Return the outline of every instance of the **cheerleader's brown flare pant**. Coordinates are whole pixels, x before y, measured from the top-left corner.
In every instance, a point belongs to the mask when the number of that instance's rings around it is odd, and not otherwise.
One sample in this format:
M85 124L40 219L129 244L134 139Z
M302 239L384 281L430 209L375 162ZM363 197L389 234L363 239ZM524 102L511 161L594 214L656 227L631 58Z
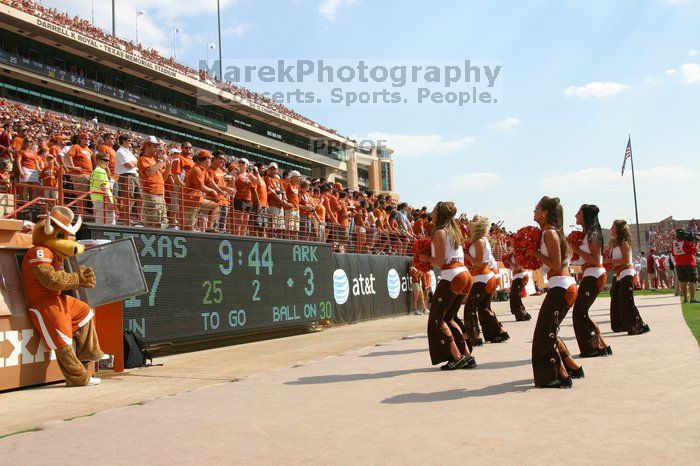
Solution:
M480 321L485 341L491 341L499 335L502 327L496 315L490 308L491 298L491 294L486 291L487 284L482 282L475 282L469 293L465 307L464 318L465 333L470 344L473 346L479 337L479 321Z
M558 336L559 326L576 298L576 287L574 285L568 289L557 287L551 288L547 293L539 312L533 336L532 349L532 361L535 386L541 386L546 385L558 379L562 358L569 354L567 347Z
M463 295L454 293L450 288L450 281L440 280L437 285L431 301L427 329L430 357L433 365L452 360L450 349L450 344L454 341L461 355L467 354L467 344L470 352L472 345L466 342L461 329L454 319L462 303ZM442 323L446 324L451 334L446 334Z
M626 331L632 334L637 334L641 333L645 325L635 304L633 295L634 287L632 276L627 276L619 280L614 280L611 290L610 317L612 332L621 332Z
M589 311L592 305L596 299L606 279L606 275L604 274L598 278L591 276L584 277L580 282L576 301L573 308L572 315L573 325L576 338L580 351L581 355L590 355L604 349L600 342L600 330L596 323L590 318Z

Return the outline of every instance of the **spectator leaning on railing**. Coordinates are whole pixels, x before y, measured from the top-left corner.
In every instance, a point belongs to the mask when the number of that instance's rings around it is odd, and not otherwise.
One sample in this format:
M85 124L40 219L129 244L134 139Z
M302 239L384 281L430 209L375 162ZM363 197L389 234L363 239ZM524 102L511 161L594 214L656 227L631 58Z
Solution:
M133 153L131 149L132 139L130 135L121 135L119 138L119 147L115 154L115 176L117 176L117 182L115 186L115 190L120 202L119 210L122 216L121 220L126 223L131 219L137 221L141 221L137 213L134 209L137 198L141 198L141 192L138 171L138 159Z
M91 174L89 182L90 192L90 197L93 203L95 219L95 224L105 224L112 225L116 224L115 207L114 199L111 186L111 180L108 172L109 170L110 155L99 151L96 157L97 166Z
M66 154L70 159L73 167L70 171L74 190L82 192L87 192L89 188L89 177L93 170L92 159L93 153L89 147L89 137L88 133L84 132L79 135L77 144L74 144Z
M213 225L213 219L217 218L219 210L218 203L207 198L217 198L219 194L224 193L216 185L209 172L213 157L210 151L201 149L194 159L195 164L189 171L185 179L183 191L185 229L192 230L205 231L209 229L209 225ZM202 224L200 229L197 224L198 218L202 218Z
M167 212L164 194L165 181L170 173L171 164L163 149L160 146L158 139L154 136L149 136L144 143L141 156L138 161L138 170L143 199L144 227L160 228L167 219Z

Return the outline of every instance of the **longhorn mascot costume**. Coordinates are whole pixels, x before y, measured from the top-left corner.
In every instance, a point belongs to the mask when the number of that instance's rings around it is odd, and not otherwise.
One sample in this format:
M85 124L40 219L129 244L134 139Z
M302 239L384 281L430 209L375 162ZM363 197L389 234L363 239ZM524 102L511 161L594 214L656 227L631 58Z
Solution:
M55 351L57 361L66 381L66 386L78 386L95 385L101 382L99 378L91 377L87 369L89 364L110 357L101 351L93 319L94 313L87 303L61 293L67 290L75 290L81 287L93 288L95 284L95 276L91 268L80 267L79 272L69 273L63 270L62 264L65 259L83 252L84 247L75 241L75 234L81 226L81 219L79 215L73 225L74 215L70 209L58 205L34 227L32 238L33 246L25 255L22 264L22 276L24 292L27 300L30 318L44 339L48 348Z

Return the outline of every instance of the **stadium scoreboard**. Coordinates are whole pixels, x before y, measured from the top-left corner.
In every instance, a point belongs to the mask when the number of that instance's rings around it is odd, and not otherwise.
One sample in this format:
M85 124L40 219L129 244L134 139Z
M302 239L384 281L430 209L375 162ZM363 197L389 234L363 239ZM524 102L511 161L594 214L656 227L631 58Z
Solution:
M114 240L132 237L138 250L149 293L124 301L124 327L140 333L149 344L228 335L278 327L299 325L332 318L332 253L329 245L258 238L248 238L146 229L138 232L117 227L90 226L90 238Z

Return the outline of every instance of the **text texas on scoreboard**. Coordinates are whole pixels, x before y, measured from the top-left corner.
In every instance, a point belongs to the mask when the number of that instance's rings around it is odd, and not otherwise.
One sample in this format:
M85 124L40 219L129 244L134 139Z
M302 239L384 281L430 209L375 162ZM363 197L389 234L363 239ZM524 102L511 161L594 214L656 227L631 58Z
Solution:
M410 281L408 273L411 258L400 256L366 255L362 254L333 254L334 267L333 276L333 295L335 307L335 321L339 323L354 322L386 316L405 313L409 311L410 287Z
M139 332L148 344L188 340L216 336L221 336L332 319L331 290L332 260L330 246L325 244L295 243L277 240L239 238L145 229L141 232L110 226L90 226L90 238L114 240L127 237L134 237L150 293L124 301L124 327Z

